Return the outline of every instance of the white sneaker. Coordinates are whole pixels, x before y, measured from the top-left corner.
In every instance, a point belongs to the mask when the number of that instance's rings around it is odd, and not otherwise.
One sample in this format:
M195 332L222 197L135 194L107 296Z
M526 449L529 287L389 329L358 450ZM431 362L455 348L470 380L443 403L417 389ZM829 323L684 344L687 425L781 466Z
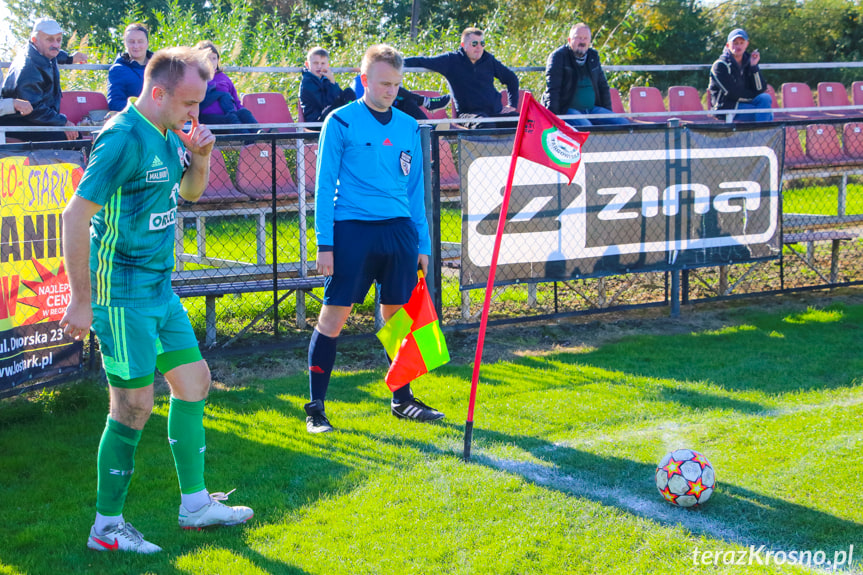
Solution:
M87 544L87 548L98 551L129 551L144 554L149 554L161 551L160 547L145 540L142 535L129 522L121 522L108 528L104 534L97 534L94 525L91 529Z
M188 511L181 503L179 510L178 523L184 529L201 529L205 527L222 525L227 526L241 524L252 518L254 514L251 508L244 506L228 506L223 503L234 490L227 493L210 493L210 503L193 513Z

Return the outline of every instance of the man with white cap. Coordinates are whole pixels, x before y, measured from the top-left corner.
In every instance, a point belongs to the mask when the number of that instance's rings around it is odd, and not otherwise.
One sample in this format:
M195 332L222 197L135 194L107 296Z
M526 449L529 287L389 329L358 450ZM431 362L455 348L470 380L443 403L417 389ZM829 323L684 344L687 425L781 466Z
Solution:
M758 51L747 52L749 41L747 33L738 27L729 33L723 55L712 65L708 89L712 110L742 110L751 109L764 110L753 114L741 114L736 117L738 121L768 122L773 120L771 96L766 92L767 85L759 69L760 55Z
M3 85L1 97L28 101L32 106L32 112L26 116L10 115L0 118L0 124L18 126L46 126L69 127L74 125L59 111L61 94L58 64L79 64L87 62L87 55L78 51L71 55L60 49L63 34L63 30L55 20L48 18L40 18L34 24L26 51L15 58ZM67 139L72 140L78 138L78 134L74 129L61 132L7 132L7 136L30 141L46 141Z

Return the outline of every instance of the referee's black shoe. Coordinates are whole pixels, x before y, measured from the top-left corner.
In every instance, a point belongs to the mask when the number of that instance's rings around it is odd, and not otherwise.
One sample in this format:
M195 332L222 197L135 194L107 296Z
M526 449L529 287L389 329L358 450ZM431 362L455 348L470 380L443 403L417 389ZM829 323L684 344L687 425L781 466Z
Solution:
M443 413L425 404L416 398L412 397L399 403L391 402L391 408L392 414L396 417L402 419L407 419L424 422L440 420L446 416Z
M334 431L332 426L325 415L323 401L318 399L304 405L304 409L307 415L306 419L307 431L310 433L321 433Z

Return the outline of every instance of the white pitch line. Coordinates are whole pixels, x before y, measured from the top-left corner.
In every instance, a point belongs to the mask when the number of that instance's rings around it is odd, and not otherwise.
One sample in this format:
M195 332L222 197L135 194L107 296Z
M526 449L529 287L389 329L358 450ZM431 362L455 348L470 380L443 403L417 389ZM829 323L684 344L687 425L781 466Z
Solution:
M477 453L473 458L478 462L503 471L518 475L536 484L552 488L569 494L603 502L611 502L616 506L630 511L642 517L664 523L680 525L693 532L701 532L726 541L743 546L753 545L757 548L764 544L766 550L789 552L773 543L757 540L745 530L739 530L715 519L680 508L674 507L662 500L647 499L626 493L622 490L601 485L587 474L577 477L561 473L554 467L548 467L528 462L501 459ZM831 569L805 565L797 565L817 573L835 572ZM862 573L856 569L839 571L843 573Z

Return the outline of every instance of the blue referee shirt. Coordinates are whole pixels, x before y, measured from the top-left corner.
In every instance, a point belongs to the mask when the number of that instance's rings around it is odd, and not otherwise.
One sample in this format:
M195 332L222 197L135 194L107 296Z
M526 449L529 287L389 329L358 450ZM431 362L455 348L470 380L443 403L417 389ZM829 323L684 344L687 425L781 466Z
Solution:
M410 217L418 232L418 253L430 255L431 245L425 210L423 178L423 163L419 128L416 120L396 109L392 109L392 119L384 125L374 117L363 100L357 100L334 111L324 122L320 138L317 165L315 228L318 248L325 252L333 246L333 222L349 220L373 221L404 217Z

